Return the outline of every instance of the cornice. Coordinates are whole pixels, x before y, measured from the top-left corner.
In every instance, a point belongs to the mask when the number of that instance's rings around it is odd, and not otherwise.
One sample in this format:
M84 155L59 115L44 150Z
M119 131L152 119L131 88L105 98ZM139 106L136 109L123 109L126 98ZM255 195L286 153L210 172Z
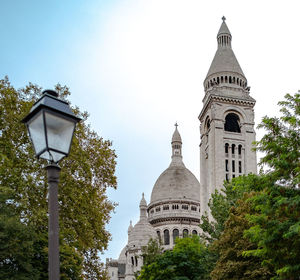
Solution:
M241 105L245 106L254 107L254 106L256 102L255 100L251 98L252 100L229 96L223 96L212 94L210 94L204 106L199 115L198 119L201 121L201 119L206 112L209 106L214 101L221 102L227 104Z
M173 200L169 199L171 200L165 200L153 203L148 205L147 210L148 211L155 207L169 204L173 204L177 203L182 204L186 204L191 205L200 206L200 202L195 201L186 199L178 200L179 199Z
M149 223L152 225L164 224L169 223L174 223L174 222L182 224L189 224L194 223L198 225L200 224L200 218L188 217L184 217L180 216L182 217L172 217L158 218L149 219Z

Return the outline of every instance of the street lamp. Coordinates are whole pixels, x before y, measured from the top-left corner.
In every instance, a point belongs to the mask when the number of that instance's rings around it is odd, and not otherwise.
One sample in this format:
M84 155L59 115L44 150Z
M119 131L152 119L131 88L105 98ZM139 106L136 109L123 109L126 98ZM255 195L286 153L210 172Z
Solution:
M52 90L44 90L41 98L34 104L29 113L22 121L27 127L37 157L48 160L51 163L46 167L49 187L49 196L48 203L49 219L48 232L49 236L48 243L49 280L59 280L59 238L58 205L58 187L60 168L57 164L63 157L68 156L76 124L82 119L75 116L67 102L58 99L58 93Z

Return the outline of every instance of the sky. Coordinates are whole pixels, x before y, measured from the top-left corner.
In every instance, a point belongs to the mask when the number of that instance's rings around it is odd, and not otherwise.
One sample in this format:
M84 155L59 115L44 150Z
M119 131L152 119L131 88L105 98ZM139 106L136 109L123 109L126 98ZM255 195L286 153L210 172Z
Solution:
M139 204L143 191L148 204L156 178L168 167L171 157L171 139L176 121L183 141L183 161L199 180L199 151L200 137L198 116L201 110L204 94L203 83L217 48L216 37L224 15L232 36L232 47L251 88L250 95L257 100L255 108L255 120L257 125L264 115L273 116L279 114L277 103L288 93L294 93L300 89L299 71L300 59L299 13L300 5L299 0L273 1L195 0L80 0L0 0L1 7L0 28L1 39L0 48L0 79L7 75L14 87L21 88L31 82L49 90L57 83L69 86L71 93L70 102L90 114L89 124L101 137L111 140L118 157L117 164L118 190L108 190L108 197L118 205L107 228L112 233L112 240L102 258L118 258L120 251L127 243L127 229L131 219L135 225L139 217ZM257 140L262 137L264 131L257 131Z

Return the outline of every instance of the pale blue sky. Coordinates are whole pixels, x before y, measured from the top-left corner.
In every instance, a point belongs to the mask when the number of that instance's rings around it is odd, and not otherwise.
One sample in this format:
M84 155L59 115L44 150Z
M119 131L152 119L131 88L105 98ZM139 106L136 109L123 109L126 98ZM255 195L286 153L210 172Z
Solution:
M176 120L179 124L179 130L183 139L183 155L186 166L199 178L199 115L204 91L202 84L217 47L216 36L224 14L227 18L227 23L233 37L232 46L251 87L251 95L257 100L256 111L256 123L266 114L277 114L276 104L286 92L296 92L299 88L300 43L299 28L299 1L249 1L147 0L99 1L59 0L25 0L0 0L1 7L0 28L1 35L0 54L0 78L7 74L15 88L24 87L29 81L45 88L52 88L57 82L70 86L72 103L89 112L91 126L103 137L111 140L118 156L117 176L119 185L118 190L109 191L109 198L119 204L108 228L111 232L113 240L104 256L116 258L127 240L127 228L131 219L136 224L139 214L138 206L143 191L148 202L156 179L169 164L171 151L170 142Z

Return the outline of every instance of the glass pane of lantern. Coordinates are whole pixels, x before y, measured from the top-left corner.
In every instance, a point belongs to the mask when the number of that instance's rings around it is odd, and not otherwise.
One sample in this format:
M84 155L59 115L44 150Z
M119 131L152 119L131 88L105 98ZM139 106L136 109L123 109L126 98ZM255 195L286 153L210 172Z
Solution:
M44 149L46 148L46 143L44 126L43 117L42 111L40 111L35 118L34 118L28 122L28 127L31 139L33 143L34 148L37 155Z
M48 147L53 157L54 155L53 151L50 149L54 149L61 152L65 154L68 154L73 134L73 132L75 125L74 121L69 120L50 113L49 112L45 112L46 125L48 142Z
M49 152L47 151L41 154L39 157L42 158L46 159L50 161L57 162L61 160L61 159L66 155L61 153L55 152L50 150Z
M41 158L51 161L49 160L53 160L52 159L48 151L43 152L40 156L39 154L39 158Z

